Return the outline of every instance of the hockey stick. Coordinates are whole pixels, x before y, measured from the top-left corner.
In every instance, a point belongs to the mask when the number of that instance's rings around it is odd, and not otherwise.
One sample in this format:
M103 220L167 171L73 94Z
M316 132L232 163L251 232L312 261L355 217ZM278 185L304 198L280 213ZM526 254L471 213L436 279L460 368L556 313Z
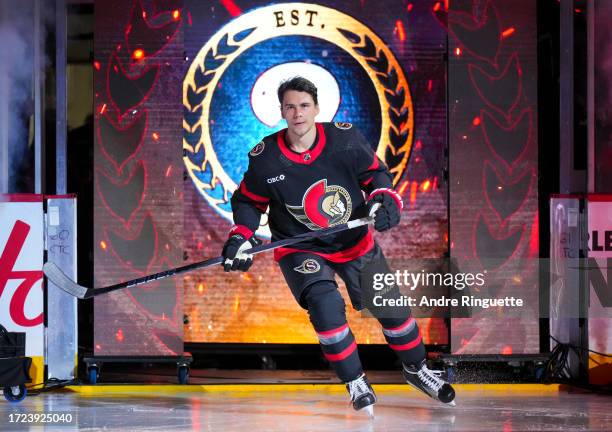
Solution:
M52 262L46 262L43 267L43 271L48 280L64 291L80 299L86 299L110 292L127 288L152 281L166 278L178 274L191 271L197 269L201 269L220 264L224 258L220 256L218 257L172 269L167 270L150 275L101 288L89 288L79 285L68 277L57 265ZM245 251L253 255L302 242L306 240L318 238L373 223L373 217L369 216L322 230L309 232L285 239L257 246Z

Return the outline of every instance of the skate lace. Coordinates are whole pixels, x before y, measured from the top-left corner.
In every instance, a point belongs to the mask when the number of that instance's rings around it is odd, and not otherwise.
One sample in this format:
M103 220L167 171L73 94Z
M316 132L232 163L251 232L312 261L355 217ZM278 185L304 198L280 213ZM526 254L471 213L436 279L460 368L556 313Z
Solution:
M442 379L438 378L442 375L443 371L439 370L431 370L424 366L417 372L417 375L421 380L423 382L430 388L436 392L446 383Z
M369 393L368 386L364 379L364 374L358 378L348 383L350 396L351 396L351 402L354 401L362 395Z

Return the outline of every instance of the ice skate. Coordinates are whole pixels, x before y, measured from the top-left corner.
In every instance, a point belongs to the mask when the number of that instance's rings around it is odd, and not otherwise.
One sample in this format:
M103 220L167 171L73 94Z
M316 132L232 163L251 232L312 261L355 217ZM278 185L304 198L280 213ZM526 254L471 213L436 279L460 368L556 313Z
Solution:
M423 392L434 399L451 406L455 406L455 392L452 386L440 378L442 371L428 369L424 359L421 363L414 365L403 365L403 374L408 384Z
M372 418L374 417L374 411L373 407L377 400L374 392L364 373L356 379L345 384L350 396L352 405L354 409L358 411L363 410Z

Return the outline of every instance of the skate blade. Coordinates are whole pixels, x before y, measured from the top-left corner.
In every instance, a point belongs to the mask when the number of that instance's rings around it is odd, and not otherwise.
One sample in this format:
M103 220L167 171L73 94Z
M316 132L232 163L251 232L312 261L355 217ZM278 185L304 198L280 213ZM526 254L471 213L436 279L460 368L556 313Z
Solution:
M455 400L453 400L445 404L452 407L454 407L456 406L456 404Z
M366 412L371 419L374 418L374 409L373 405L369 405L365 407L362 410Z

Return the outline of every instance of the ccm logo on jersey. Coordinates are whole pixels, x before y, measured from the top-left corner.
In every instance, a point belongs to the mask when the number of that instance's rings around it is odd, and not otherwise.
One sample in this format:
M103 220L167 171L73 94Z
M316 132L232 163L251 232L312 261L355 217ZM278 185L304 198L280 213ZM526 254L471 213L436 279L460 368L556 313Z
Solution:
M297 267L294 268L295 271L305 274L310 274L318 272L321 268L319 263L315 260L311 258L310 258L308 259L307 259L301 264Z
M285 179L285 175L284 174L280 174L280 175L275 177L269 178L267 179L267 183L270 184L277 182L282 181Z

